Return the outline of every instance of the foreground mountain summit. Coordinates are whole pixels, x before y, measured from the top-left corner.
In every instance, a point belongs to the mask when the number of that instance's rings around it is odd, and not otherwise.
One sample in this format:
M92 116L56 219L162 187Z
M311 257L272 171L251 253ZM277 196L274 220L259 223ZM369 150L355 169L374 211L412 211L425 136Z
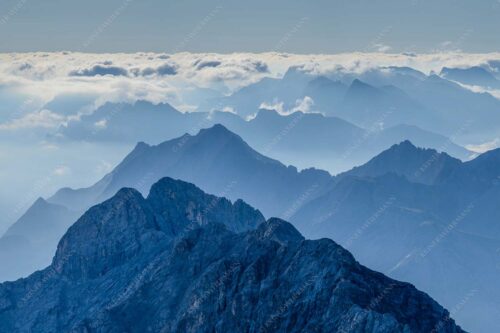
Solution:
M278 219L264 220L263 215L240 200L232 203L226 199L208 195L191 184L165 178L154 184L146 200L134 189L122 189L111 199L90 209L71 227L59 243L55 258L49 267L25 279L0 284L0 332L279 332L463 332L449 316L448 312L429 297L408 284L395 281L358 264L351 254L332 241L326 239L306 241L291 224Z

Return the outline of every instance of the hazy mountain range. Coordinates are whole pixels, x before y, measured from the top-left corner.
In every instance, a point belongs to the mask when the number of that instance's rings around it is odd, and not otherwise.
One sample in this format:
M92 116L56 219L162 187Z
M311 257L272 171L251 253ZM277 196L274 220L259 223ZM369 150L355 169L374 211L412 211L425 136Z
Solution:
M424 130L414 125L401 124L386 128L377 123L369 128L362 128L336 117L327 116L317 113L306 113L299 111L284 115L275 110L261 109L254 109L256 116L250 120L245 120L233 113L216 111L182 113L167 104L155 105L142 101L134 104L106 104L90 115L81 117L78 121L71 121L66 125L61 127L53 137L57 140L66 139L80 141L133 143L140 141L158 143L177 137L185 133L194 134L200 129L219 123L238 134L253 147L280 161L304 168L313 166L321 167L334 173L344 171L363 163L393 144L409 139L421 146L429 147L444 151L460 159L468 159L474 154L444 136Z
M455 56L392 55L306 56L273 54L253 55L144 55L94 55L74 53L70 54L11 54L0 67L0 71L8 80L0 85L0 146L3 170L0 180L5 185L0 191L1 207L7 207L5 216L0 217L0 230L5 230L26 208L26 203L66 185L81 187L102 177L139 141L156 144L188 133L194 135L201 129L219 123L238 134L253 147L265 155L300 168L317 167L336 174L362 164L392 145L408 139L418 146L444 151L456 158L467 161L473 155L498 147L500 140L498 91L486 85L487 79L470 84L476 77L468 72L481 71L482 75L498 79L499 68L495 55ZM51 186L34 186L49 177ZM32 159L36 159L38 166L34 170L28 167ZM23 172L24 177L8 177L13 172ZM449 77L451 72L467 73ZM469 81L458 76L473 76ZM268 111L273 109L281 118ZM15 153L16 159L6 157Z
M133 187L146 195L151 185L164 176L168 176L193 182L206 191L235 200L241 198L253 206L261 209L266 217L275 216L291 220L307 237L316 238L328 237L336 240L359 257L362 263L400 279L413 283L450 308L467 298L464 309L455 315L468 330L483 331L496 325L494 318L499 309L496 300L500 293L495 282L499 272L497 264L500 234L493 217L498 213L499 150L491 151L465 163L435 150L415 148L408 140L392 147L360 167L334 177L324 171L313 169L299 171L293 167L288 167L253 150L238 136L219 124L194 136L187 135L153 146L141 143L110 173L92 187L76 190L62 189L46 202L38 201L30 211L40 206L52 207L45 214L53 219L61 218L68 228L74 222L66 214L81 214L89 207L111 197L122 187ZM41 232L28 226L49 223L28 212L0 241L3 245L13 236L26 240L43 238L48 232L53 236L50 241L60 238L65 231L60 226ZM13 246L9 251L10 268L15 265L19 267L2 273L5 280L29 274L30 269L18 264L19 258L29 255L23 246L17 249ZM41 247L34 249L44 255L31 270L44 268L55 250L55 240L52 247Z
M370 128L381 124L385 127L405 124L415 126L447 136L457 137L461 141L488 140L499 135L500 101L488 93L476 93L446 79L451 71L443 68L443 77L433 74L427 75L414 69L405 67L386 67L372 69L358 73L347 73L341 70L333 71L327 76L319 76L309 74L300 68L292 68L280 79L271 79L265 78L254 84L247 86L227 97L213 100L210 105L202 104L199 110L206 110L212 108L218 109L218 105L230 106L237 113L244 116L253 115L263 102L273 105L280 105L285 110L292 110L297 102L307 97L314 102L310 109L343 119L363 128Z
M110 199L88 210L68 231L61 240L52 264L47 268L21 280L0 284L0 330L8 332L50 332L59 331L78 332L99 331L164 332L237 331L256 332L279 331L295 332L312 331L417 332L463 332L450 317L449 313L428 296L410 285L392 280L357 263L351 254L331 240L306 241L292 225L278 219L264 220L260 213L241 201L233 204L225 199L207 195L193 185L165 178L154 184L146 200L134 189L122 189Z
M281 55L268 56L270 64L252 57L226 63L223 57L203 60L151 55L152 66L124 57L121 62L91 60L75 68L76 53L49 71L50 60L0 67L1 73L20 86L0 85L0 158L3 163L0 224L14 221L37 196L43 195L0 237L0 281L15 281L0 285L0 331L89 331L131 327L136 331L205 331L211 328L221 331L323 330L328 326L343 331L396 332L460 332L444 308L409 285L397 283L356 263L350 254L325 237L336 241L364 265L397 280L410 282L445 306L464 329L476 332L500 331L500 286L500 227L495 218L500 215L500 119L500 61L447 62L426 57L426 66L418 66L417 55L405 62L389 61L377 65L360 61L329 63L320 57L294 64ZM238 274L238 280L226 279L232 273ZM196 186L165 177L191 182Z
M470 162L464 163L434 151L418 149L407 141L381 154L363 166L336 177L329 191L302 206L290 220L309 238L331 237L350 250L364 263L393 277L412 282L418 287L426 291L448 306L460 303L464 297L468 299L462 312L456 315L464 326L474 331L487 331L499 324L495 319L500 311L497 300L500 296L500 290L494 282L500 272L498 263L500 244L500 231L494 217L498 212L499 201L498 190L500 170L498 166L499 150L487 153Z
M450 80L456 81L467 85L485 87L485 88L498 89L500 88L500 81L489 71L485 68L478 66L467 68L452 68L444 67L441 72L440 75Z

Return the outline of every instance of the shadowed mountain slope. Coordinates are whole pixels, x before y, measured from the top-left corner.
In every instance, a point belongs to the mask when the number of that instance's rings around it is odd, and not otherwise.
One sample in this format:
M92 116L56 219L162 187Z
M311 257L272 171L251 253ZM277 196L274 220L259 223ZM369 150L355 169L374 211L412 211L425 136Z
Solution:
M142 332L227 332L231 331L262 332L346 331L354 329L366 332L463 332L449 316L448 312L429 297L408 284L395 281L359 265L350 254L331 240L306 241L289 223L274 218L264 223L260 213L242 202L234 205L226 200L206 195L192 185L170 179L163 179L154 185L146 200L134 189L122 189L113 198L91 209L70 228L59 244L56 256L48 268L19 281L0 284L0 330L12 332L49 332L58 331L81 332L121 331Z

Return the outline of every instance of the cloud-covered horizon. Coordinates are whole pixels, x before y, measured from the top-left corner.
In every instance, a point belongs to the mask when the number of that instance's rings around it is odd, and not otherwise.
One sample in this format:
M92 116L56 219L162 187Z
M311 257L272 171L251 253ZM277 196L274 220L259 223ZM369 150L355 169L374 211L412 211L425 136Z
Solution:
M334 73L361 73L372 69L392 66L407 67L420 71L427 75L440 72L443 67L456 68L466 68L474 66L484 66L494 73L500 72L500 53L477 54L457 53L409 54L369 53L315 54L307 55L280 53L240 53L226 54L204 53L187 53L167 54L161 53L99 54L64 52L50 53L38 52L34 53L12 53L0 54L0 97L9 110L0 110L0 131L39 126L49 128L79 117L108 102L132 102L144 100L154 103L168 103L182 111L193 111L197 109L200 100L224 96L265 77L280 78L291 68L315 75L330 75ZM262 105L276 104L279 112L279 101L262 100ZM479 92L485 92L484 88L471 86L466 88ZM500 96L497 91L488 91L495 96ZM56 103L61 110L51 109ZM51 110L45 110L49 103ZM81 106L76 102L81 99ZM223 105L220 109L228 107Z

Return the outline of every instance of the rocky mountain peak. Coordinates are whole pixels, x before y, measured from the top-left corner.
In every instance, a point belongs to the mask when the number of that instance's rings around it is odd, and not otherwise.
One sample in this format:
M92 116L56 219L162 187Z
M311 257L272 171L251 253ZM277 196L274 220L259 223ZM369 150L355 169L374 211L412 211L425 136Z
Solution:
M74 276L98 276L132 258L142 252L154 251L156 248L164 246L169 240L193 227L217 223L225 224L228 230L239 232L254 228L264 220L261 213L239 200L234 204L226 199L208 195L192 184L166 177L153 185L146 200L136 189L124 188L120 190L110 199L88 210L68 231L59 244L53 264L59 270Z
M154 185L147 199L134 189L123 188L110 199L88 210L69 230L60 242L56 256L50 267L18 282L0 284L0 332L107 331L198 332L217 331L226 332L345 331L363 327L365 332L426 332L463 333L440 305L410 285L392 280L357 263L349 253L331 240L306 241L295 228L285 221L275 218L263 223L261 214L240 200L235 203L206 194L191 184L165 177ZM176 228L189 224L183 232Z

